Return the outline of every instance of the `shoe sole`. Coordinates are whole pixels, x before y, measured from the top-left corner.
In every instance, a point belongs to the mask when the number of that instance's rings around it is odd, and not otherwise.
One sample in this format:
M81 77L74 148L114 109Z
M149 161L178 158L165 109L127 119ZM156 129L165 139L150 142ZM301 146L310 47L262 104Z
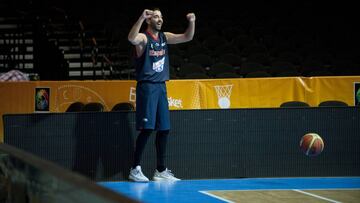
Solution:
M181 179L173 179L163 178L157 177L153 177L153 180L156 181L178 181Z
M143 183L148 183L150 181L144 181L136 180L128 179L132 182Z
M129 177L129 180L133 182L140 182L145 183L150 181L148 180L139 180Z

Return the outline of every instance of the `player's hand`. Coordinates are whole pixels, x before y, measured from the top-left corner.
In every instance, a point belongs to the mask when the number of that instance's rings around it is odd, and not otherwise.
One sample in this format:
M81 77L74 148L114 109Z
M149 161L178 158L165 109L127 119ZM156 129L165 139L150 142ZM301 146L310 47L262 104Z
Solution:
M186 19L187 18L189 22L194 22L196 18L194 13L189 13L186 15Z
M147 19L152 17L153 13L153 11L151 10L145 9L142 14L142 18Z

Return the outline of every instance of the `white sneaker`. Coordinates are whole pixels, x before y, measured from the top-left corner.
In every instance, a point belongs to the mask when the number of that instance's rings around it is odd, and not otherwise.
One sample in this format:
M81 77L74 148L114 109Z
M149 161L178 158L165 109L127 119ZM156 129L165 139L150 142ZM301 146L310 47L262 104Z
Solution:
M176 178L172 172L171 174L171 170L169 170L166 168L163 172L159 172L156 168L153 178L154 181L177 181L181 179Z
M131 168L130 170L129 179L136 182L147 182L150 180L142 173L141 166L137 166L133 169Z

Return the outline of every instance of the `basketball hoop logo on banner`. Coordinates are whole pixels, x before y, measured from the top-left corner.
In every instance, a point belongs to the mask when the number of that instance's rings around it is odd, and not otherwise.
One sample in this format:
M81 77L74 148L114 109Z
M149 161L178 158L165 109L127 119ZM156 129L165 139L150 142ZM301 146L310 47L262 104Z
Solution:
M214 87L216 91L218 99L218 104L221 109L225 109L230 108L231 104L230 99L233 85L231 84L232 85L228 85L214 86Z

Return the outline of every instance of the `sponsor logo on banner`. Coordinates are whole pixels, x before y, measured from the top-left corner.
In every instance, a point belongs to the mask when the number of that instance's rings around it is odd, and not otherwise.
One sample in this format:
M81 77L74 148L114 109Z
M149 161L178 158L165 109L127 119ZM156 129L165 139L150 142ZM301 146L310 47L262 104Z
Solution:
M35 96L34 94L35 102L35 112L49 112L50 100L50 88L46 87L39 87L35 88Z
M354 85L354 106L360 106L360 82L355 82Z
M170 97L168 97L168 99L169 107L173 107L181 109L183 108L182 104L182 100L181 99L177 99Z
M107 111L109 108L101 94L94 90L88 87L79 85L62 85L57 88L55 100L55 111L60 112L65 111L68 106L75 102L82 101L86 103L95 102L101 103L103 105Z
M170 97L168 97L168 101L169 107L174 107L176 108L181 109L183 108L182 101L181 99L177 99ZM136 88L134 87L130 87L129 100L129 101L134 103L135 105L136 103Z
M134 87L130 87L129 96L129 101L135 103L136 103L136 88Z

